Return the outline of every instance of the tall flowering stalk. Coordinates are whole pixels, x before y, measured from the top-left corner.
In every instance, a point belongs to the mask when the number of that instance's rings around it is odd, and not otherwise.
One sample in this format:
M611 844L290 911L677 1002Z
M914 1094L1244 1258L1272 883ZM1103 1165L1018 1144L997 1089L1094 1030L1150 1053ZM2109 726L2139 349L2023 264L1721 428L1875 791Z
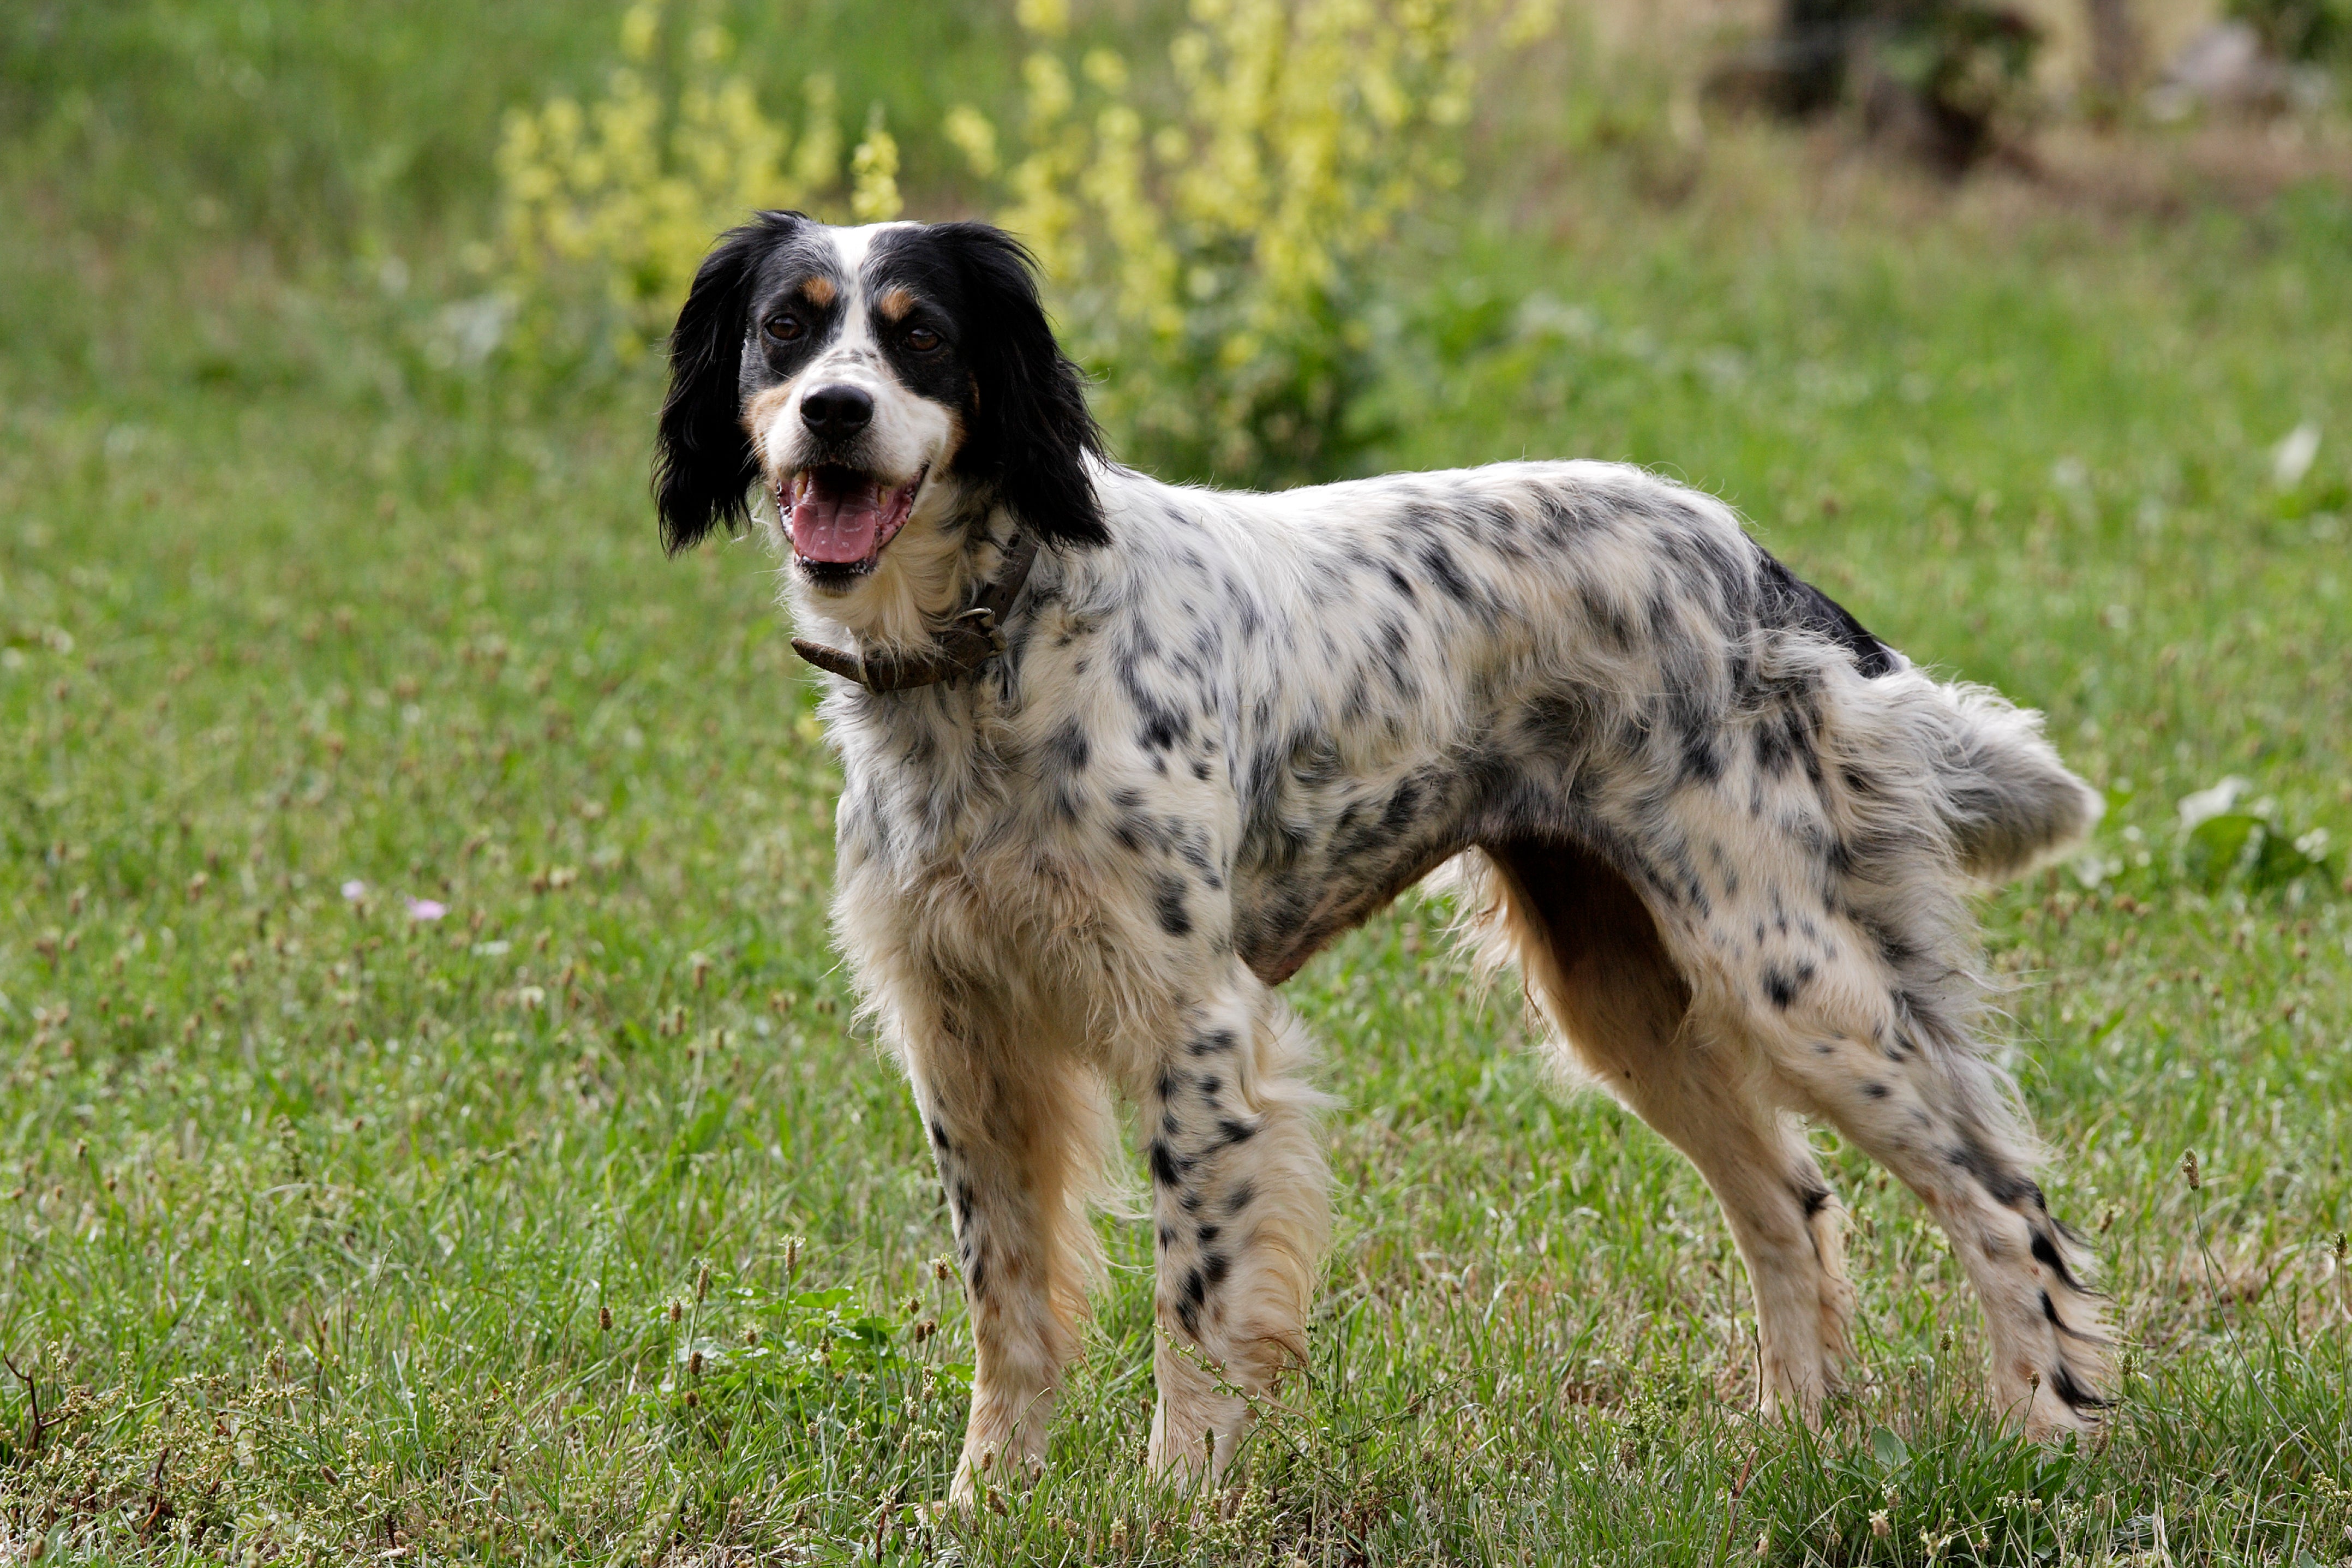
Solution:
M544 302L562 293L565 280L590 279L602 293L612 345L624 359L634 358L666 333L714 233L760 207L849 208L863 221L898 216L898 151L875 108L865 138L851 154L852 188L841 201L842 142L835 83L821 72L802 81L803 125L797 134L762 110L750 78L733 68L734 42L724 28L708 22L690 28L671 72L661 71L662 5L648 0L625 13L620 36L622 63L609 74L603 97L585 104L563 96L509 116L496 159L503 199L502 249L509 286L525 300Z
M1366 317L1368 263L1419 201L1459 179L1452 147L1475 89L1470 41L1475 26L1494 21L1516 42L1549 26L1549 8L1482 0L1194 0L1169 54L1176 89L1171 113L1148 119L1125 58L1108 48L1075 49L1064 0L1023 0L1017 12L1033 47L1024 67L1024 99L1007 159L996 126L969 106L951 112L944 131L1001 196L999 219L1034 247L1055 285L1074 349L1100 375L1099 409L1130 458L1170 472L1273 483L1341 472L1373 435L1350 418L1372 374L1373 334Z

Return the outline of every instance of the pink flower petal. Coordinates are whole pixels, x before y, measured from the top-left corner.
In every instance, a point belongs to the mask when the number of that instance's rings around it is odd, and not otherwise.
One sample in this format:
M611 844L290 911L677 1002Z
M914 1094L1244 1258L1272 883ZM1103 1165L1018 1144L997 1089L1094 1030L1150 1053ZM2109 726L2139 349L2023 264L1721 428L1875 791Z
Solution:
M341 897L348 901L357 902L367 895L368 889L364 882L354 878L342 883L341 889Z
M407 913L412 920L422 921L438 921L447 913L446 906L436 900L412 898L407 900Z

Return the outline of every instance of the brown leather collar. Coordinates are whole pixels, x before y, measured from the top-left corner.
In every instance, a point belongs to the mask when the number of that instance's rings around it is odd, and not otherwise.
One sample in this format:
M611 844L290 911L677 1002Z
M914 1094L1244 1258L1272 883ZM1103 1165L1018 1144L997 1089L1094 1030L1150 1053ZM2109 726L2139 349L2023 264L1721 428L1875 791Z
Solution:
M896 691L956 680L972 673L1005 649L1001 624L1024 586L1039 548L1035 536L1024 533L1008 548L997 576L984 586L972 604L939 630L932 651L908 657L883 655L868 657L796 637L791 642L794 651L808 663L877 691Z

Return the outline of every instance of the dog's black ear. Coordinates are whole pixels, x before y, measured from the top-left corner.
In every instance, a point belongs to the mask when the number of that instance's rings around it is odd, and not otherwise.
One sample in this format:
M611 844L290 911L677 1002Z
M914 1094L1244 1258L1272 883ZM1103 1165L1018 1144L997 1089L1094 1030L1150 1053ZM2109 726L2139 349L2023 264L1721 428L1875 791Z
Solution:
M935 225L925 236L955 258L965 296L963 314L971 328L965 353L976 378L976 410L958 466L995 487L1002 501L1044 541L1069 546L1107 544L1109 535L1087 461L1105 456L1104 440L1086 402L1084 373L1061 352L1038 296L1034 258L1021 243L999 228L977 221Z
M761 212L754 221L723 234L703 260L669 340L669 385L659 416L653 480L666 548L672 553L689 548L722 523L730 531L749 521L746 490L758 476L757 459L740 421L739 381L750 293L761 258L806 220L797 212Z

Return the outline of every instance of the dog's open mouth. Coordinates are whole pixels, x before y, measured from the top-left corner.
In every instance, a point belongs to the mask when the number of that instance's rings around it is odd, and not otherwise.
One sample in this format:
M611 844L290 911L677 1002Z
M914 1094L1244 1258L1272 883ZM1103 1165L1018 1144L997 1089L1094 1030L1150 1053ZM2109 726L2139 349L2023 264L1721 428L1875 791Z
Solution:
M881 552L906 522L928 472L927 467L907 484L890 488L870 474L843 467L827 465L800 470L779 493L779 504L788 520L795 556L810 575L821 582L845 580L872 571Z

